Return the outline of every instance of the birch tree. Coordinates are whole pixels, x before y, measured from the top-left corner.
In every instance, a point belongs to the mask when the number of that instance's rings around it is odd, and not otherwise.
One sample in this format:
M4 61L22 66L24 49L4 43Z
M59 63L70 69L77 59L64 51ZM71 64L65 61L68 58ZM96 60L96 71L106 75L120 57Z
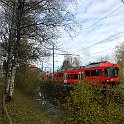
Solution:
M0 24L1 32L1 39L4 45L4 47L6 51L6 64L5 73L6 71L5 78L5 93L7 97L6 98L10 100L11 100L14 88L14 80L17 66L22 62L24 58L29 59L35 59L45 56L43 55L47 55L43 52L46 51L47 54L47 48L54 43L53 41L57 38L59 34L58 33L59 27L65 28L66 30L68 26L70 27L72 23L66 19L66 14L70 13L66 11L66 9L67 1L62 0L58 1L54 0L0 0L0 4L2 7L3 13L0 15L2 15L1 26ZM31 48L30 50L26 52L27 48L22 50L22 47L25 47L22 42L24 41L25 38L26 43L30 44ZM31 53L29 54L24 55L24 53ZM19 53L23 53L23 55L22 55Z

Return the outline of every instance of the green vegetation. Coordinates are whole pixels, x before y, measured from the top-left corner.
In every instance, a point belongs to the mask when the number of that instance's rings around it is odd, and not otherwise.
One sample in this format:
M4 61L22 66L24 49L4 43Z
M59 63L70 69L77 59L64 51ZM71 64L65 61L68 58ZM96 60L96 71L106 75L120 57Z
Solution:
M24 94L17 90L15 90L14 95L14 100L11 100L13 101L7 103L7 108L13 123L14 124L56 124L59 122L55 122L48 114L45 110L42 110L42 107L37 103L27 96L24 95Z
M124 55L123 57L124 53L124 42L120 43L120 44L116 46L116 50L115 54L117 62L119 66L119 70L120 72L119 73L121 78L123 79L124 77Z
M101 91L101 90L89 85L87 85L83 83L79 83L77 87L74 89L70 89L71 91L70 95L67 95L67 93L68 89L63 88L58 85L54 85L52 83L48 84L47 84L42 87L46 97L48 99L58 103L59 101L60 105L60 109L66 113L66 116L61 119L63 124L83 124L81 123L87 124L91 123L92 124L96 123L99 124L112 124L123 123L124 119L124 105L123 101L124 99L124 95L122 92L114 91L113 92L107 91ZM28 101L31 98L23 98L22 96L18 96L19 100L13 101L9 105L10 108L9 111L12 111L11 117L12 116L14 122L16 123L20 122L21 123L27 124L32 122L32 123L36 121L36 123L48 123L52 122L51 120L48 122L41 122L41 118L45 118L47 116L44 116L43 111L41 112L37 111L37 109L35 109L35 104ZM24 69L19 69L16 76L16 87L26 94L30 94L32 97L35 94L40 83L41 79L41 77L35 75L35 73L29 69L23 68ZM16 91L17 92L14 97L15 99L17 94L19 95L20 94ZM11 106L15 106L18 108L14 109L15 107L12 108ZM65 96L67 96L65 102L64 100ZM43 116L45 117L39 117L39 115ZM36 116L37 117L39 118L35 120ZM38 113L35 114L36 110ZM18 101L23 101L21 102L16 102ZM30 115L29 119L28 115ZM22 108L18 107L21 106Z
M14 92L14 99L9 102L6 102L7 109L11 119L12 119L13 124L58 124L58 122L53 119L52 118L48 112L42 108L40 104L35 101L32 97L35 96L36 96L37 87L38 87L41 80L41 77L38 75L39 73L37 69L36 70L32 70L29 68L21 68L19 69L18 69L16 77L16 88ZM2 114L2 111L0 111L0 124L6 124L8 123L6 118L4 114ZM0 86L0 96L1 94L0 101L0 110L3 110L2 109L2 94L3 88L1 84ZM0 78L0 82L4 81L3 80L3 78ZM30 95L31 97L29 97Z
M15 86L24 93L28 95L33 96L36 94L38 86L39 86L41 81L42 77L41 75L37 75L39 74L38 70L31 70L31 68L29 68L23 67L25 68L21 68L17 70L15 81Z
M2 77L0 77L0 84L3 84L4 80L4 78Z
M3 112L3 92L4 88L2 84L1 83L1 79L0 82L0 124L8 124L8 121L6 116Z
M106 124L117 124L124 123L124 110L123 93L116 91L112 92L108 91L100 91L100 89L97 89L91 86L81 83L81 85L80 83L72 93L71 91L71 96L67 97L64 105L67 115L64 119L64 123L67 124Z
M124 81L121 81L120 85L118 85L122 88L124 88Z
M53 99L53 103L57 103L59 105L60 103L60 110L65 112L66 114L67 115L59 119L62 123L67 124L95 124L93 123L100 124L116 124L123 123L124 121L124 94L123 92L115 91L111 92L109 91L105 91L100 89L83 83L79 83L73 90L73 88L67 89L66 88L59 85L55 85L52 83L44 83L42 87L44 94L47 99L52 101ZM18 69L16 76L16 88L20 90L15 90L14 98L11 102L7 103L7 107L10 115L14 124L18 124L16 123L23 124L55 124L60 123L60 122L55 122L55 120L51 119L51 118L45 110L42 110L41 106L40 106L35 102L37 101L33 101L31 97L27 96L27 95L34 96L36 93L38 87L42 79L42 77L37 75L37 71L32 70L28 68L20 68L22 69ZM67 98L64 100L65 96ZM70 93L69 95L69 91L71 91Z

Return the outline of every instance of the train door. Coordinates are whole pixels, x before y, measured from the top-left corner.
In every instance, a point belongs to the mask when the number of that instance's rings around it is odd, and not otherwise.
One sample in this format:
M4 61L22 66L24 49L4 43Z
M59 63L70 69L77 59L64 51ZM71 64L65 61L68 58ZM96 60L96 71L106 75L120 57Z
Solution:
M64 81L65 85L67 82L67 78L65 77L67 77L67 73L64 73Z
M78 72L78 81L79 83L83 80L84 74L83 72Z

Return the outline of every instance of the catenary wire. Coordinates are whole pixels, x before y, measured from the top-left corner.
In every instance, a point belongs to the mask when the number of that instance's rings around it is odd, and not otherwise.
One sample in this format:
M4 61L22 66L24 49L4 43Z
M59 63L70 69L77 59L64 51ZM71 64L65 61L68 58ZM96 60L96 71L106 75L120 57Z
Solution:
M124 4L120 6L111 12L107 15L96 22L87 28L82 32L84 32L89 29L96 25L96 24L100 22L115 12L124 6Z
M115 47L113 48L104 50L99 52L92 53L89 55L92 55L104 52L109 51L115 49Z
M75 51L75 53L81 51L85 50L86 49L94 46L102 43L109 42L113 41L122 37L124 36L116 37L117 36L123 33L124 33L124 31L121 32L120 32L116 34L112 35L105 39L99 41L89 46L83 48L79 50ZM114 39L112 39L113 37ZM114 37L115 37L116 38L114 38ZM109 40L109 41L108 42L108 40Z

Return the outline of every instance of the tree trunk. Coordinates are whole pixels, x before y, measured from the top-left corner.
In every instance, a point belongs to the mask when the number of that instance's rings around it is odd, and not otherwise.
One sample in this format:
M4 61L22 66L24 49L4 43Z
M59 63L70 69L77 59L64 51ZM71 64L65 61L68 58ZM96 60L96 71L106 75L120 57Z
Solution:
M12 97L14 90L14 83L16 71L16 67L14 67L16 66L12 67L11 75L11 79L9 89L9 95Z

